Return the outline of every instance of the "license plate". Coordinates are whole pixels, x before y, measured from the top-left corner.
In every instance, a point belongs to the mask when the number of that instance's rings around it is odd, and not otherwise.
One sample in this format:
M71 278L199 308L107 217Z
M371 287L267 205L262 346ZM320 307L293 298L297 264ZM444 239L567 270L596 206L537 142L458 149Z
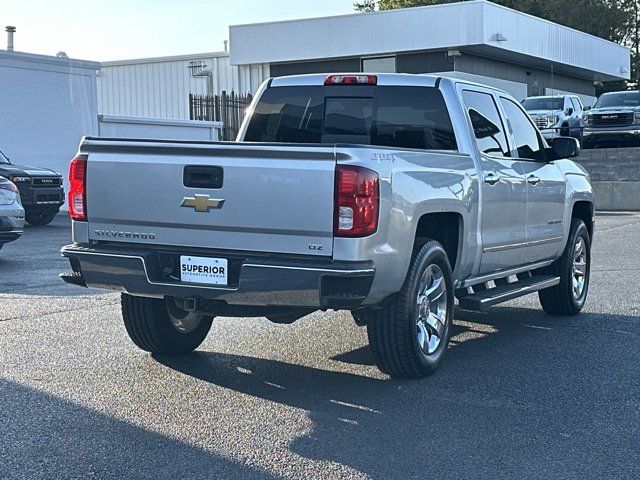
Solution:
M191 283L195 283L217 285L227 285L228 281L228 263L227 259L219 258L197 257L191 256L180 256L180 267L181 281Z

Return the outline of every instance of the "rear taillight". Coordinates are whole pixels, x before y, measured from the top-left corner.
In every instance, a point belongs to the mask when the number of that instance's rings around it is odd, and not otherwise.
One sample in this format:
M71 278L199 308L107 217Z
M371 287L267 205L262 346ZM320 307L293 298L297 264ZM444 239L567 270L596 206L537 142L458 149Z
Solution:
M379 179L377 173L364 167L345 165L338 165L336 171L334 218L334 235L340 237L363 237L373 234L377 228L379 208Z
M83 155L78 155L70 162L69 175L70 188L68 194L68 201L70 217L74 220L79 221L87 221L86 188L86 178L87 156Z
M327 85L377 85L377 75L358 75L354 74L352 75L330 75L326 77L324 84Z

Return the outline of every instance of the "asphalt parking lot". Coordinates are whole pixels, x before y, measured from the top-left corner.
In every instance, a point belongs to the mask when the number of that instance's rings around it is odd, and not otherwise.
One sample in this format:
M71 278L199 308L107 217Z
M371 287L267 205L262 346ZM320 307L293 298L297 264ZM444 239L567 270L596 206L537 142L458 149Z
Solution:
M549 317L542 312L534 295L479 313L457 311L453 338L443 366L434 376L422 381L393 381L373 367L364 329L356 327L347 313L316 313L290 326L272 324L263 319L217 319L207 340L196 353L179 359L151 356L137 349L129 340L120 319L118 294L88 290L62 284L56 275L68 267L57 251L69 238L69 223L61 216L49 227L27 228L23 239L5 246L0 253L0 478L212 478L640 478L640 254L640 213L598 216L591 287L585 313L573 318Z

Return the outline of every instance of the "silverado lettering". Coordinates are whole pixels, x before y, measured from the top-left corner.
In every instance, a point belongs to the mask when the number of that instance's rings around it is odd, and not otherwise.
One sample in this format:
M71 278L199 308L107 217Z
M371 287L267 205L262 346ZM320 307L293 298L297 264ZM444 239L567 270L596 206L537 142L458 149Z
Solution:
M145 233L131 232L121 231L105 230L95 229L94 232L96 236L101 237L121 238L142 239L154 239L156 238L155 234L151 233Z

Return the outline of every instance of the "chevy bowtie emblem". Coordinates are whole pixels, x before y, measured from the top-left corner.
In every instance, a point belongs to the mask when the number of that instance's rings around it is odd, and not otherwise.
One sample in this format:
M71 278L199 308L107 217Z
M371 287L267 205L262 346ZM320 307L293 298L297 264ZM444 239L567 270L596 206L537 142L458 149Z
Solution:
M184 197L180 206L194 208L196 212L207 212L211 209L219 209L223 206L225 199L212 199L207 195L203 195L197 194L192 197Z

